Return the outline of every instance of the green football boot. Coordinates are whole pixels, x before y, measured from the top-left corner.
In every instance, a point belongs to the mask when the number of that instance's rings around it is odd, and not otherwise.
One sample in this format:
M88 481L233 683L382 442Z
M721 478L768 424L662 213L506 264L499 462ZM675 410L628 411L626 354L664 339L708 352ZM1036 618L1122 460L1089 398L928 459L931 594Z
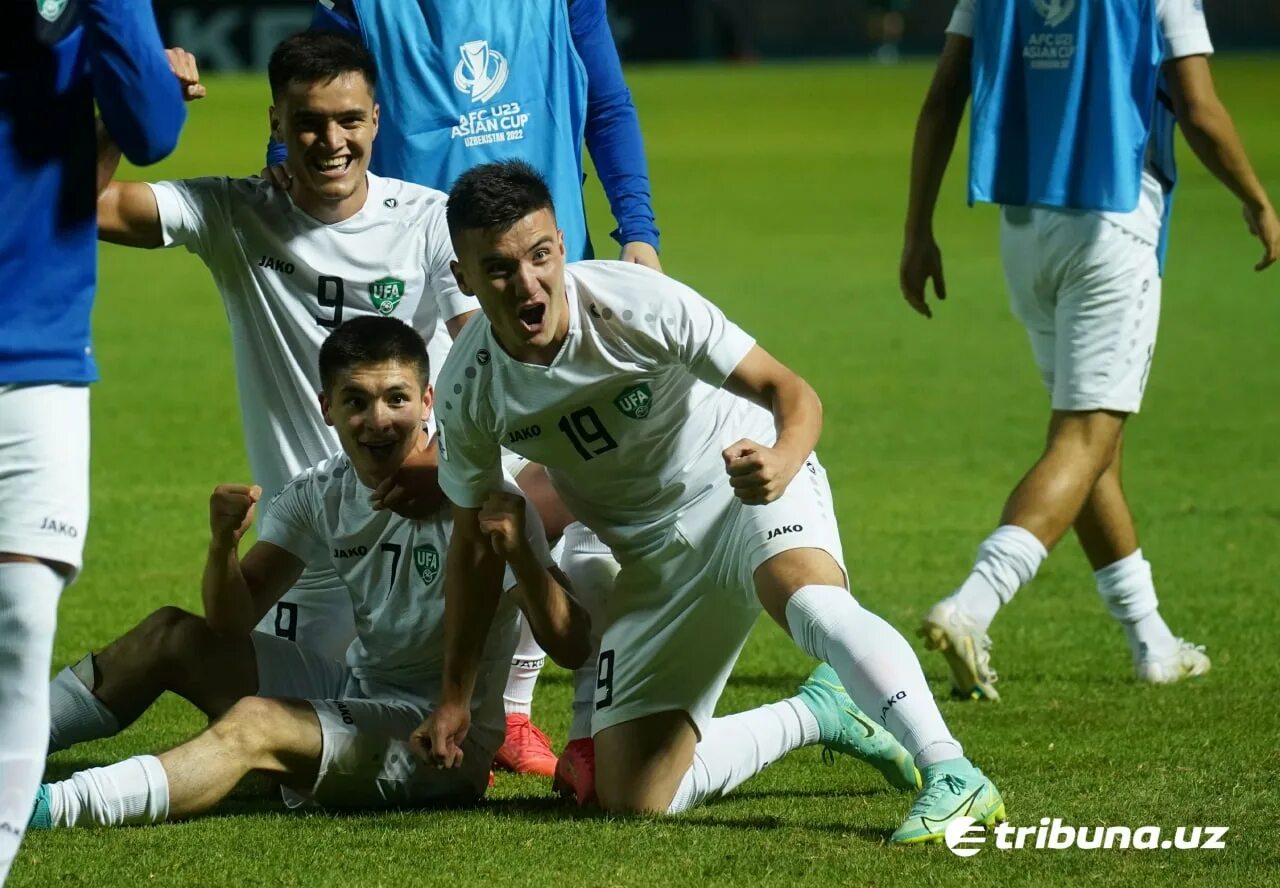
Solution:
M824 663L816 668L799 688L799 696L818 721L825 758L837 752L851 756L871 765L881 772L892 787L902 791L920 789L921 778L912 758L892 734L872 721L856 706L843 687L834 669Z
M968 817L987 827L1006 820L1005 806L999 792L991 781L965 758L957 758L926 767L923 775L924 787L917 797L904 822L892 835L891 841L900 845L942 841L949 823L958 817Z

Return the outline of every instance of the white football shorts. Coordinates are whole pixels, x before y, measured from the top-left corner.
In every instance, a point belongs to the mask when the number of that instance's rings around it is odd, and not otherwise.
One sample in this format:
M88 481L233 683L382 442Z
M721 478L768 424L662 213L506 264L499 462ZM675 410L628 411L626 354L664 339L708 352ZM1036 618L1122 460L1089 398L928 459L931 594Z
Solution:
M831 555L844 571L843 555L826 472L812 453L780 499L764 506L745 505L733 495L728 482L679 515L660 550L638 559L617 553L622 566L612 591L606 592L604 627L597 664L596 698L591 727L593 734L614 725L665 711L686 711L702 736L733 667L762 609L754 588L754 572L763 562L784 551L800 548L820 549Z
M468 738L463 745L464 761L458 768L441 770L420 760L408 744L410 735L430 713L429 702L406 693L403 697L381 692L370 698L344 664L272 635L256 632L252 636L258 664L259 696L308 700L317 713L322 733L322 752L316 783L305 792L283 789L284 802L292 808L312 803L333 808L377 808L470 802L480 798L486 790L494 752Z
M0 385L0 552L29 556L69 566L68 586L80 572L89 514L89 387L82 385L43 384L39 385Z
M1156 246L1096 213L1038 207L1005 207L1001 217L1001 252L1013 312L1027 330L1036 363L1050 395L1053 409L1068 411L1108 410L1131 414L1139 411L1154 353L1161 302L1161 281Z

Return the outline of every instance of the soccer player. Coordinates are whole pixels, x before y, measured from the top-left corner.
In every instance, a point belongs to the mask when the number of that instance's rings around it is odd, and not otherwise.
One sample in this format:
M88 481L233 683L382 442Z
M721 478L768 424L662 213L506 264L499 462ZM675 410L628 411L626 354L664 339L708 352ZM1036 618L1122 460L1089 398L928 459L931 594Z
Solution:
M1013 310L1028 332L1034 358L1052 398L1047 447L1005 503L999 527L980 545L972 574L925 616L921 631L929 647L943 652L960 696L997 700L987 629L998 611L1032 578L1050 550L1072 526L1094 570L1099 594L1127 635L1138 679L1165 684L1205 673L1211 664L1202 648L1176 637L1159 614L1150 565L1142 553L1121 481L1123 428L1128 417L1139 410L1153 355L1161 297L1162 261L1174 180L1173 134L1175 117L1196 156L1241 202L1250 231L1264 244L1258 271L1273 263L1280 251L1280 223L1244 152L1230 116L1216 96L1207 57L1213 51L1199 0L1105 0L1057 3L960 1L948 28L947 41L917 125L901 272L901 289L910 306L930 317L924 286L932 278L937 298L945 298L941 256L931 227L937 197L968 97L973 93L969 199L1001 204L1001 249Z
M924 775L924 787L893 839L898 842L937 840L955 816L989 823L1004 816L1004 804L992 782L970 763L944 723L910 645L890 626L851 598L826 474L813 452L821 427L821 404L813 390L696 292L647 268L608 260L565 264L565 249L545 182L521 161L482 165L461 176L449 195L448 216L460 289L477 297L488 322L465 327L440 375L441 485L455 506L450 571L446 577L448 620L442 699L415 737L421 751L443 765L454 765L467 732L473 677L498 593L500 564L485 547L478 519L485 491L499 478L501 445L544 465L568 507L613 550L622 568L602 607L603 624L594 717L595 788L608 811L676 812L733 786L735 776L782 755L800 741L800 730L766 730L754 721L712 720L713 707L762 608L808 653L830 664L849 697L900 740Z
M152 164L172 151L184 120L183 96L163 51L150 4L112 0L43 0L10 5L0 42L0 166L5 182L0 194L0 273L5 283L0 299L0 592L0 860L0 883L4 883L20 843L43 765L48 713L47 682L59 596L80 570L88 519L89 385L98 377L90 343L90 317L97 274L93 228L95 103L101 112L101 123L135 164Z
M273 50L268 72L274 103L269 113L274 131L287 147L293 183L286 194L257 178L208 178L152 183L110 181L98 200L99 237L135 247L184 246L205 262L223 299L231 327L243 425L253 478L269 500L297 473L336 451L338 439L315 410L316 356L325 337L346 319L364 316L398 317L429 338L439 322L473 310L475 302L459 293L448 266L452 258L442 192L367 172L381 118L375 96L378 74L367 49L343 36L310 32L287 38ZM260 627L340 661L355 633L346 589L330 564L322 559L266 617ZM101 153L102 181L110 180L120 156L107 145Z
M328 807L378 807L473 801L485 793L493 752L504 737L501 692L517 634L517 604L548 651L571 669L588 655L587 616L566 594L552 561L536 511L526 507L513 484L500 480L486 493L479 519L487 545L505 565L492 631L483 647L465 766L454 772L426 766L408 748L409 735L439 697L444 610L443 575L449 565L450 510L444 502L432 518L416 522L370 504L372 490L412 454L434 461L437 447L423 428L433 405L425 343L415 331L395 318L365 317L344 322L326 339L319 354L320 410L341 441L342 452L303 472L266 504L257 542L242 556L237 551L262 496L258 486L220 485L210 498L211 541L203 577L204 619L174 608L163 608L101 652L60 673L53 683L55 748L114 733L134 720L166 689L181 694L215 720L207 730L174 749L76 773L67 780L42 786L31 822L36 827L148 823L194 816L215 806L249 771L268 773L281 783L290 806L310 800ZM345 664L271 634L251 631L259 617L317 561L327 561L347 589L358 633Z
M642 133L610 30L604 0L486 0L482 2L318 0L312 28L341 31L366 43L384 74L380 97L385 112L374 171L446 191L464 170L479 163L513 157L529 161L546 176L558 209L570 260L592 258L582 196L584 139L618 226L611 235L621 244L620 259L659 269L659 233L654 220ZM530 721L533 692L544 656L526 629L522 635L507 688L508 740L499 751L498 766L518 772L548 774L558 765L547 739ZM530 464L516 478L537 506L552 537L563 535L562 567L577 580L606 580L617 568L606 548L565 510L538 466ZM556 778L562 789L590 770L590 743L583 738L566 746L566 771ZM434 362L443 363L449 340L437 335L429 344ZM390 507L399 508L396 491L385 497ZM463 318L448 325L455 336ZM269 163L279 161L277 147L269 155Z

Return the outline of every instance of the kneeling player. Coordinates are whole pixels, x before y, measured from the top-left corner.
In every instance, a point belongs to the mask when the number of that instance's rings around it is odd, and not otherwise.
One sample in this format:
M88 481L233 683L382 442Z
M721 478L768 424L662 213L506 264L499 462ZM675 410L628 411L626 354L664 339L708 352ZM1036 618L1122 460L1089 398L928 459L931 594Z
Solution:
M299 475L267 504L258 542L240 559L237 543L252 522L259 489L225 484L214 491L209 509L213 536L203 579L204 620L171 607L159 611L99 654L54 678L51 749L114 733L137 718L166 689L182 695L216 720L206 731L173 750L84 771L40 789L31 825L37 827L150 822L196 815L214 806L251 770L278 778L291 805L310 799L327 806L372 807L474 801L485 791L491 760L504 735L502 690L516 637L518 603L545 649L565 666L576 667L588 653L588 620L557 580L539 520L508 483L494 485L480 519L492 550L505 561L504 591L480 660L463 768L445 772L421 764L408 748L409 735L439 698L443 650L443 582L451 525L447 507L430 520L414 521L370 506L371 491L409 457L428 458L437 446L422 429L432 406L425 344L409 326L391 318L360 318L338 328L324 343L319 358L323 417L335 428L344 451ZM358 634L342 664L252 628L309 563L328 557L350 592Z
M415 738L430 746L429 756L447 765L457 760L453 742L467 732L470 677L480 667L489 611L500 590L493 572L457 568L488 560L479 518L486 491L501 477L500 445L544 465L567 506L611 548L622 568L604 603L595 717L596 790L604 807L621 811L678 811L730 787L804 741L832 739L811 707L794 707L795 719L748 715L712 720L711 712L762 608L807 652L835 668L808 685L841 690L901 740L923 773L925 786L894 841L940 840L948 821L963 815L989 823L1005 814L1000 795L947 730L911 647L892 627L850 598L827 476L813 451L821 428L821 404L810 386L762 349L713 305L680 283L635 265L590 261L567 264L547 186L527 164L508 162L475 167L457 180L446 211L461 291L476 295L489 323L466 325L441 373L441 485L456 506L443 698Z

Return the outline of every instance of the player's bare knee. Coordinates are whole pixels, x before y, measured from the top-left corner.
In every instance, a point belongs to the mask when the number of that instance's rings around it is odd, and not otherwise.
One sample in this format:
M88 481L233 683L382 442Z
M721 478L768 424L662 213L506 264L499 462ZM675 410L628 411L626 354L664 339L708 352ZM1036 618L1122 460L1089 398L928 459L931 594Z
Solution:
M211 725L209 730L229 752L252 767L260 767L264 759L272 756L276 747L277 728L282 712L282 705L279 701L257 696L248 696L236 701L223 716Z
M1103 410L1056 413L1051 424L1046 452L1060 454L1096 477L1101 476L1116 459L1121 439L1126 414Z
M137 629L141 635L139 648L167 667L180 666L186 662L200 659L201 641L207 636L209 631L202 618L176 606L164 606L149 615Z

